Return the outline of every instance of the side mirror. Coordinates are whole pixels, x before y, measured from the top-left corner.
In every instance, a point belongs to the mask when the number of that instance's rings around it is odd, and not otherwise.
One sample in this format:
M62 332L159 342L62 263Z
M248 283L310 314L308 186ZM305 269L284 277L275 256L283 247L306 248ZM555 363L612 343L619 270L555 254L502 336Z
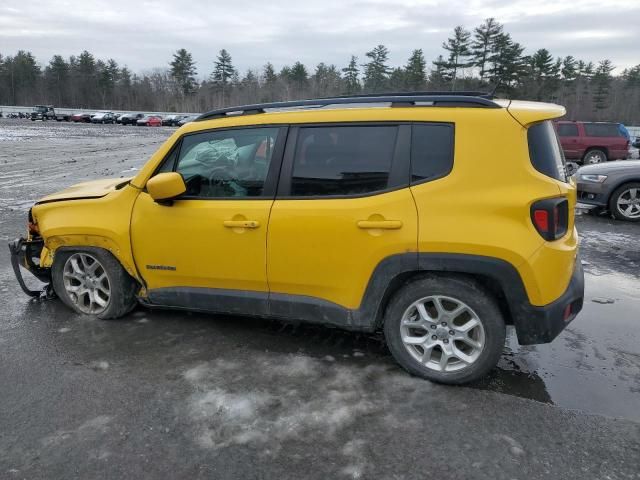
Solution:
M156 175L147 181L146 187L149 194L156 202L160 202L170 200L182 194L186 191L186 186L182 177L178 172L169 172Z

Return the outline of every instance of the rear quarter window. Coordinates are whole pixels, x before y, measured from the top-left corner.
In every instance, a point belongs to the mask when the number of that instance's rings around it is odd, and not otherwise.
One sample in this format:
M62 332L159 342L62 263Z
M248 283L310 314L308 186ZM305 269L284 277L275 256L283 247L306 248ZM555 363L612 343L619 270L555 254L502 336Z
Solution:
M615 124L584 123L584 128L586 136L599 137L622 137L623 135L620 130L619 125Z
M535 169L547 176L565 182L567 181L565 169L565 159L556 133L550 121L545 121L533 125L528 128L528 141L530 160Z
M454 130L453 125L445 124L426 124L422 125L413 125L412 129L411 146L411 183L413 184L436 179L445 176L451 172L453 166L454 152Z

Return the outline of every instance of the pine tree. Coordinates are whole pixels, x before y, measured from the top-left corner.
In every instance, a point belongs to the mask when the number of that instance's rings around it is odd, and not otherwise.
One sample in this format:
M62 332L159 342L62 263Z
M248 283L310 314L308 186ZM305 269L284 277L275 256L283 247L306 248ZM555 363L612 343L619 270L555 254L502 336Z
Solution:
M447 63L443 66L448 70L447 75L452 81L451 89L454 90L459 71L473 65L473 62L468 59L471 55L470 44L470 38L471 34L461 26L454 27L454 36L449 38L442 44L442 48L449 52Z
M550 100L549 96L557 89L560 71L562 66L561 62L555 62L553 57L547 49L542 48L536 51L532 56L528 57L528 74L527 79L531 86L533 97L537 100Z
M56 105L63 105L68 104L67 94L69 86L69 66L68 64L61 55L54 55L45 69L45 79L51 96L56 99Z
M518 43L513 41L508 33L501 33L496 38L489 59L490 68L487 71L490 81L497 87L509 92L517 87L522 82L526 65L523 55L524 48Z
M197 83L195 79L196 71L196 67L191 54L186 49L182 48L177 51L173 56L173 60L170 64L171 68L169 73L176 83L181 94L185 96L194 93Z
M422 49L415 49L412 53L408 60L408 62L404 69L406 86L409 90L416 91L422 90L424 88L426 81L426 63Z
M359 71L357 63L357 57L352 55L348 66L342 69L344 76L344 93L349 95L350 94L354 94L359 92L361 87L359 79Z
M473 64L480 69L479 74L481 83L485 78L490 56L497 38L503 32L503 26L493 18L487 18L479 27L475 28L473 41L471 43L471 51L473 58Z
M570 55L563 58L561 67L560 72L563 80L566 84L570 83L574 81L577 75L578 70L577 66L577 62L573 56Z
M214 69L210 77L214 86L221 92L221 103L226 103L226 94L231 83L237 83L237 73L232 64L232 59L230 54L225 49L221 49L214 64ZM236 77L236 81L234 81L234 77Z
M595 90L593 94L593 107L595 112L603 110L608 106L608 102L607 102L610 90L611 78L611 73L614 68L611 61L606 59L599 62L592 79Z
M388 80L390 69L387 64L389 54L389 50L384 45L380 44L370 51L366 53L366 56L372 60L364 65L364 87L367 91L374 92L379 92L387 88Z

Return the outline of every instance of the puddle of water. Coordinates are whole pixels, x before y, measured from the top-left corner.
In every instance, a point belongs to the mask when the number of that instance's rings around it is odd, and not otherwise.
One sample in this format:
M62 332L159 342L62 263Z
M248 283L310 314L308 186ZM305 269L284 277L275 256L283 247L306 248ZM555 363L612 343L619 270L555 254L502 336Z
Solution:
M524 347L518 345L514 334L508 337L507 353L502 357L498 369L476 385L477 387L515 395L558 405L566 408L615 417L622 417L640 422L640 358L638 314L640 303L637 278L625 274L596 275L586 272L585 304L582 311L563 333L550 344ZM599 296L614 299L614 303L601 304L591 301Z

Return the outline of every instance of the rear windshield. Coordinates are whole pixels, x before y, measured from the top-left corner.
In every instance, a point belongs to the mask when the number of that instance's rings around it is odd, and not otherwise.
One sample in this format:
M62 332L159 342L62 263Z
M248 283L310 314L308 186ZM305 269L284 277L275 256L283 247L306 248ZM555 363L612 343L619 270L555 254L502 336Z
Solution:
M622 133L618 124L594 123L584 123L585 136L602 137L620 137L624 136Z
M550 121L545 121L529 127L528 132L528 140L530 159L534 168L545 175L558 180L566 182L565 159L555 131Z

